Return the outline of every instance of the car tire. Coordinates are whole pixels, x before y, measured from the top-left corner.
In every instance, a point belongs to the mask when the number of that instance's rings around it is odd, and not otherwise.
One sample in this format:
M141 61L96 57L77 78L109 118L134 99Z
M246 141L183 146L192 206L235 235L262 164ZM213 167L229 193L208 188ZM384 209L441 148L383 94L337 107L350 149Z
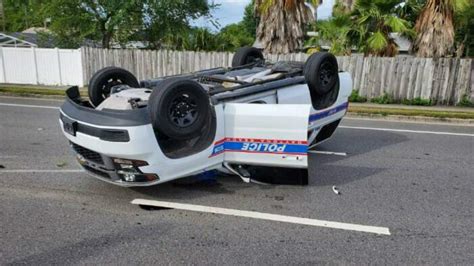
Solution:
M236 52L233 57L232 62L232 66L233 68L251 64L252 63L264 60L264 56L260 50L254 47L240 47Z
M98 106L102 102L108 97L110 96L110 92L112 87L118 85L127 85L131 87L140 87L139 83L136 77L130 72L122 68L116 67L107 67L100 70L94 74L90 80L88 90L89 97L91 102L94 106Z
M303 73L310 92L312 104L314 109L318 110L326 108L332 105L337 99L339 91L339 84L338 65L335 56L329 53L323 52L313 54L308 58L304 66Z
M189 79L177 78L170 78L159 84L152 92L149 99L148 108L153 128L159 133L173 139L186 140L194 138L201 135L201 133L206 127L210 126L212 113L211 112L211 106L209 96L205 89L197 82Z
M305 79L310 89L317 94L324 95L330 92L335 86L339 79L338 72L338 65L337 60L335 56L329 53L325 52L313 53L309 58L308 58L304 67L304 73Z

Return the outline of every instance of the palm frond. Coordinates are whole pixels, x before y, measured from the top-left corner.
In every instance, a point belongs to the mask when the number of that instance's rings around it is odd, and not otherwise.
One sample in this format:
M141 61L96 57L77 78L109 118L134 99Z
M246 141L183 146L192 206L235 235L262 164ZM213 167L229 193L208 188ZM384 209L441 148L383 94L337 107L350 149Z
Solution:
M396 16L392 15L386 15L383 17L384 23L386 26L390 27L392 32L404 32L408 30L408 22Z
M370 49L377 52L381 51L387 46L388 42L385 35L382 32L378 31L368 38L370 39L367 40L367 44Z

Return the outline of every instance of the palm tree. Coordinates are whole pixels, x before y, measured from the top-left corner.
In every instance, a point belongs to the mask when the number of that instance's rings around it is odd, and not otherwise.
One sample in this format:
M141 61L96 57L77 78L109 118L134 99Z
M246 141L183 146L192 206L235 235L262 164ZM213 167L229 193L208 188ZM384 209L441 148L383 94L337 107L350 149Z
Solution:
M354 28L350 34L354 40L353 40L360 50L366 54L370 54L382 56L395 56L398 52L398 47L391 33L399 33L405 35L413 35L409 22L395 15L395 11L400 2L399 0L358 0L355 5L355 9L351 14L355 20L353 24Z
M419 57L441 57L453 54L454 46L454 26L453 22L454 8L454 0L427 0L426 4L417 19L415 26L415 28L417 35L412 47L412 51Z
M317 35L309 39L307 44L313 46L315 45L320 46L326 44L329 46L329 52L335 55L349 55L351 52L351 45L349 35L351 31L352 24L353 24L348 14L341 14L328 19L330 20L325 20L319 21L313 25Z
M264 52L275 53L288 53L297 51L303 44L305 32L304 31L305 25L314 20L314 16L306 5L304 0L255 0L255 15L260 18L260 22L257 28L256 39L264 48ZM317 5L317 1L312 1L312 5Z

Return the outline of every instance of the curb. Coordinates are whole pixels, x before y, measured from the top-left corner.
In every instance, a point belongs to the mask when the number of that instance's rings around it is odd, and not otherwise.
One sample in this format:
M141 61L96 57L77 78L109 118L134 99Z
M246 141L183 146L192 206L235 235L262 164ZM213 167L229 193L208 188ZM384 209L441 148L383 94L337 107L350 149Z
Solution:
M357 118L375 120L395 121L404 122L414 122L435 123L452 124L468 126L474 126L474 119L447 118L441 118L421 116L415 116L393 115L369 114L370 113L365 114L361 113L354 113L348 112L345 117L352 118Z

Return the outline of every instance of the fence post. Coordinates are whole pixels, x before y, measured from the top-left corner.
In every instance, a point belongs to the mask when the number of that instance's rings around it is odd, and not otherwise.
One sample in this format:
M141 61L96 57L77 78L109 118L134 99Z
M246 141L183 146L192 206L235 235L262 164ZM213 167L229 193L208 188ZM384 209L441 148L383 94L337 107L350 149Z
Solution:
M3 47L0 47L0 52L2 64L2 68L3 80L2 82L7 83L6 71L5 64L5 60Z
M34 62L35 74L35 84L37 84L38 86L39 82L38 66L37 62L36 49L35 47L30 48L32 49L32 53Z
M82 79L83 87L86 83L87 85L87 80L89 76L88 71L88 67L89 61L87 60L88 58L86 55L86 51L84 47L80 47L79 50L81 54L80 58L80 62L82 71Z
M59 49L57 48L55 48L56 52L58 65L59 77L59 85L62 85L63 82L62 81L61 64Z

